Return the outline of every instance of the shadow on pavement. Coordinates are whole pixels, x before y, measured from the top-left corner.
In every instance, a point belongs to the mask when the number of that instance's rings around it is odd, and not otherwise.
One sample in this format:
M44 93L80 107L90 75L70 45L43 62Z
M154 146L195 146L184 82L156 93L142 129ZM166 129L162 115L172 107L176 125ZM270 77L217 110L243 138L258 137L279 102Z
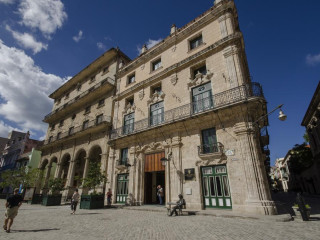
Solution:
M29 230L10 230L13 232L42 232L46 231L61 230L57 228L53 228L51 229L43 229Z
M77 212L75 215L90 215L103 214L101 213L79 213L77 214Z

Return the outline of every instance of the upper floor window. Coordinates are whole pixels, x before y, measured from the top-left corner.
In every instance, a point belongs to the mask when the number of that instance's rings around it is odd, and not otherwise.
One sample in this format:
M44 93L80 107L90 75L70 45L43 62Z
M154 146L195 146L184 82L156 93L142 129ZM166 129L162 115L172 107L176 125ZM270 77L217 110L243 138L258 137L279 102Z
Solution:
M64 122L64 120L60 120L59 125L59 127L63 126Z
M196 74L201 73L202 75L206 75L207 71L205 64L204 66L203 66L193 69L193 77L197 76L196 75Z
M152 63L152 71L154 71L158 69L162 66L161 58L158 59L153 62Z
M201 134L202 140L202 149L201 147L202 153L212 153L217 152L219 151L217 143L216 131L215 128L212 128L208 129L202 130Z
M17 139L20 141L23 139L20 137Z
M48 143L52 142L53 136L50 136L48 140Z
M69 98L69 93L70 92L66 93L65 98L65 99Z
M155 93L160 93L158 94L162 93L162 90L161 85L158 85L151 88L151 95L153 95Z
M88 92L92 92L94 89L94 87L90 87L92 88L88 89Z
M77 91L80 91L82 86L82 84L78 83L77 86Z
M98 106L99 107L100 107L104 105L105 101L105 99L101 99L100 101L99 99Z
M57 136L57 140L61 138L61 132L58 132Z
M135 74L128 76L128 79L127 84L131 84L131 83L135 82Z
M125 149L121 149L121 158L119 164L120 165L125 165L127 164L128 156L128 148L123 148Z
M193 109L193 113L203 112L204 111L212 108L213 107L213 103L211 86L211 82L208 83L197 87L196 87L192 89L192 99Z
M76 118L76 114L73 114L72 116L72 120L74 120Z
M74 133L74 127L70 127L69 130L68 134L71 135Z
M83 122L82 130L83 129L84 130L88 128L89 126L89 120L87 120Z
M195 38L189 41L189 45L190 49L191 50L198 47L202 44L203 44L203 40L202 35L200 35Z
M132 97L133 98L126 99L126 105L130 104L130 106L133 106L134 104L134 98Z
M90 113L91 107L92 106L87 106L85 109L85 113L84 114Z
M103 118L103 114L101 114L97 116L96 119L96 125L100 124L101 122L102 124Z
M107 66L103 68L103 73L107 73L109 69L109 66Z
M132 133L134 130L134 113L133 113L126 115L124 118L123 133L126 134Z
M61 98L57 98L59 99L56 99L56 104L60 104L61 100Z
M15 144L15 140L16 139L12 140L12 144Z
M51 126L51 130L52 132L55 128L55 124L52 124Z
M164 110L163 101L161 102L159 102L150 106L150 124L151 126L160 124L161 123L164 121Z

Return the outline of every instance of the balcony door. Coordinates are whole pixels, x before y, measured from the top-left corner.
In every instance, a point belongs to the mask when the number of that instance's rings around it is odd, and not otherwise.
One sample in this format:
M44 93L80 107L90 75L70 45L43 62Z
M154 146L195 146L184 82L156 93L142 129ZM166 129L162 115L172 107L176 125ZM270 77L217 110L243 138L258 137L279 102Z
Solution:
M213 103L211 86L211 82L208 83L192 89L192 95L193 109L193 113L197 113L205 111L212 108L213 107Z
M217 141L216 132L215 128L212 128L208 129L202 130L202 153L204 154L217 152L218 150Z
M155 104L151 105L150 110L150 126L158 125L164 121L164 110L163 101Z
M132 133L134 130L134 113L133 113L126 115L124 118L124 120L123 133L126 134Z

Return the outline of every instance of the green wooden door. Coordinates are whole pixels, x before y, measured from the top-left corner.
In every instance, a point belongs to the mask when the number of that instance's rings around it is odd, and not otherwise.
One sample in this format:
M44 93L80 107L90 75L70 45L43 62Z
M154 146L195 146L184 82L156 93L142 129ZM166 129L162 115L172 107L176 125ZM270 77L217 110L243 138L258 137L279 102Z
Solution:
M207 208L223 208L232 209L231 195L228 180L227 169L225 165L220 165L218 166L209 166L201 168L202 174L203 196L204 206Z
M117 178L117 186L116 199L117 203L125 203L128 195L128 182L129 174L119 174Z

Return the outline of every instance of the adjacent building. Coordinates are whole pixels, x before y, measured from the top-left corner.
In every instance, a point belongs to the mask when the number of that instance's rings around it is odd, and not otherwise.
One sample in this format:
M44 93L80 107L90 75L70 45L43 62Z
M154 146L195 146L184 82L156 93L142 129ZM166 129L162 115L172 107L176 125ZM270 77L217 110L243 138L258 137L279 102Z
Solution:
M43 172L43 181L42 192L46 193L49 179L54 177L64 179L66 189L63 194L68 199L75 188L79 188L81 193L86 193L89 189L83 189L81 179L86 177L90 161L96 161L101 163L101 169L105 174L107 170L107 159L109 148L107 142L112 123L113 105L113 97L115 89L115 76L120 64L126 64L130 59L118 49L112 48L106 52L101 56L52 93L49 97L53 99L54 103L52 111L44 118L44 122L49 124L44 145L41 149L42 153L42 157L39 167ZM104 188L102 185L99 191L103 192Z
M180 28L172 25L169 36L150 49L144 46L139 57L120 68L116 76L116 93L114 99L113 128L109 141L110 151L106 152L108 157L108 182L106 188L111 188L114 193L113 203L126 203L136 205L156 203L156 185L162 185L165 191L164 202L172 202L178 199L178 194L183 194L189 209L201 209L220 208L249 213L274 214L275 208L271 197L267 179L265 162L268 161L263 147L267 144L261 136L260 129L269 124L267 118L257 122L259 118L267 113L267 108L261 85L251 81L244 46L243 37L239 27L237 11L233 1L216 0L214 6L186 25ZM64 150L60 150L59 158L63 157ZM73 155L77 160L77 149Z
M305 127L309 137L310 145L313 156L313 164L311 167L300 174L300 181L302 185L302 190L311 194L320 194L320 81L313 96L303 119L301 125Z

